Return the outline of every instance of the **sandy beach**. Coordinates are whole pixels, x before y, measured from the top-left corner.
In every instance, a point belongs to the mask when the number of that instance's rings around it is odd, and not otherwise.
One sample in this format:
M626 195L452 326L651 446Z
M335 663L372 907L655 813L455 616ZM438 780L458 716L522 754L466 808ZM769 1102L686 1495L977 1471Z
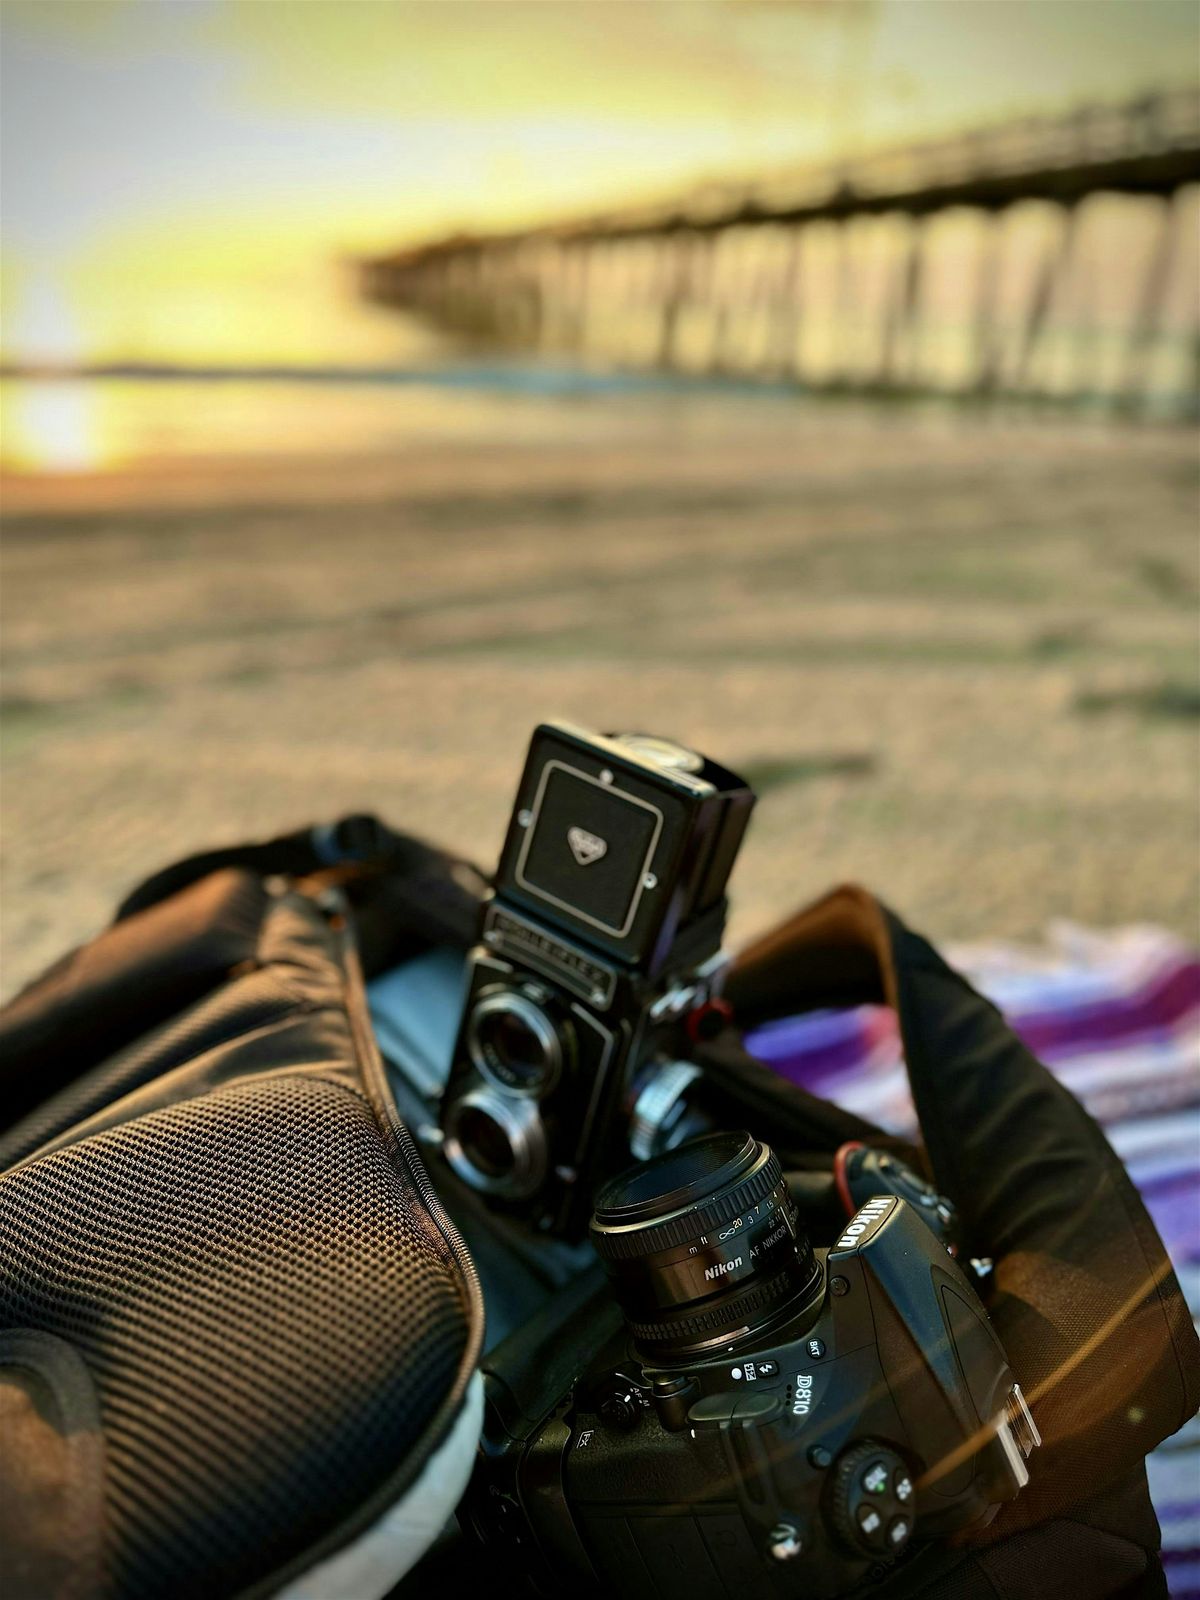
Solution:
M361 451L151 459L60 477L9 474L4 481L3 989L6 994L105 920L120 893L174 855L364 808L491 863L501 836L530 726L544 717L665 731L696 743L755 780L763 798L733 883L735 940L844 878L866 882L936 941L998 936L1035 940L1055 918L1103 926L1150 920L1194 937L1197 869L1197 450L1189 431L1062 419L807 405L736 395L701 400L647 394L532 404L487 425L401 430Z

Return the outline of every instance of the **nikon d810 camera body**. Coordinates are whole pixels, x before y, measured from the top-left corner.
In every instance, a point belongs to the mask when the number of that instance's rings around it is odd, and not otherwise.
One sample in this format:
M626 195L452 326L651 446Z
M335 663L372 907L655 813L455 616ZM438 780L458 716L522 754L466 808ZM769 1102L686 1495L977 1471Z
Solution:
M590 1234L610 1281L584 1298L561 1297L485 1362L488 1403L481 1462L467 1518L515 1584L546 1594L621 1595L626 1600L701 1600L767 1594L828 1600L888 1571L927 1540L978 1532L1028 1481L1027 1458L1041 1438L974 1289L913 1203L881 1192L846 1221L828 1249L813 1249L776 1156L748 1133L703 1134L607 1183L598 1196Z
M441 1113L443 1155L462 1180L528 1224L569 1237L583 1236L595 1184L637 1155L652 1155L689 1131L683 1090L697 1070L685 1062L688 1028L715 998L721 972L726 883L755 799L737 776L678 743L645 735L597 736L564 724L544 724L534 733L477 947L471 953L466 997Z

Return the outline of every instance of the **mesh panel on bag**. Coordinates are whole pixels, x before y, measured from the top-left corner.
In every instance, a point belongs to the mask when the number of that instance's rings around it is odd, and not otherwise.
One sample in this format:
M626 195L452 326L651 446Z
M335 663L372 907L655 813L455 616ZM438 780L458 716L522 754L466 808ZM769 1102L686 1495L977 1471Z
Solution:
M366 1102L346 1088L312 1077L280 1077L235 1085L98 1134L0 1178L0 1325L42 1329L70 1340L85 1358L99 1389L107 1449L105 1565L113 1593L121 1597L206 1595L233 1591L272 1571L346 1516L390 1473L399 1470L452 1386L470 1326L458 1266L408 1178L395 1170Z

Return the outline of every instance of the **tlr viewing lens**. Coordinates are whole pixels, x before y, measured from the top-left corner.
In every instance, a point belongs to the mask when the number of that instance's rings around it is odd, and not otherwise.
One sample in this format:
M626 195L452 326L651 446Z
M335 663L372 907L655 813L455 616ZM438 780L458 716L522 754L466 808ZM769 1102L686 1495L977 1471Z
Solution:
M562 1046L554 1023L533 1000L521 993L504 990L481 998L475 1008L468 1027L468 1047L474 1063L484 1075L503 1087L520 1093L543 1094L553 1087L562 1063Z
M511 1015L496 1017L488 1029L488 1046L504 1068L518 1078L536 1081L545 1071L545 1052L539 1039L522 1019Z

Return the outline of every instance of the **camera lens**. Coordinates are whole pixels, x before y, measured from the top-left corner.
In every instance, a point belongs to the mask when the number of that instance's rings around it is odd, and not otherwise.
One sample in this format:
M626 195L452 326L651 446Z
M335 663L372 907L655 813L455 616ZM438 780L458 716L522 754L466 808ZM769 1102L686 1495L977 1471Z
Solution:
M480 1072L505 1089L522 1094L545 1095L558 1079L563 1057L562 1040L554 1023L531 997L517 991L501 990L482 996L473 1010L466 1035L469 1054Z
M457 1126L459 1138L465 1149L470 1151L476 1168L485 1176L493 1180L506 1178L514 1167L514 1153L507 1133L487 1112L470 1106L460 1116Z
M478 1191L516 1200L536 1191L544 1177L546 1165L545 1131L536 1110L529 1101L512 1099L487 1086L474 1090L452 1105L447 1113L443 1151L449 1163L462 1179Z
M591 1226L592 1242L604 1262L629 1327L645 1354L664 1362L716 1346L730 1346L809 1312L815 1319L823 1295L822 1274L787 1189L779 1162L769 1148L745 1132L702 1134L612 1180L599 1193Z

